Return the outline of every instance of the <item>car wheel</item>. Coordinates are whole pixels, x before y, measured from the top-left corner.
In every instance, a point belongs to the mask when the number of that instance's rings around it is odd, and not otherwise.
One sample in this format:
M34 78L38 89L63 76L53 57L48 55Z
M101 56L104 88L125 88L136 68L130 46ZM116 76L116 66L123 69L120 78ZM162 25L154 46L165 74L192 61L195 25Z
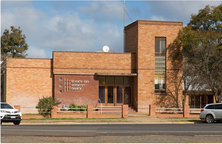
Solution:
M214 119L212 115L207 115L205 121L208 123L213 123L214 121Z
M15 121L17 122L13 122L15 126L16 125L19 125L20 123L20 121Z

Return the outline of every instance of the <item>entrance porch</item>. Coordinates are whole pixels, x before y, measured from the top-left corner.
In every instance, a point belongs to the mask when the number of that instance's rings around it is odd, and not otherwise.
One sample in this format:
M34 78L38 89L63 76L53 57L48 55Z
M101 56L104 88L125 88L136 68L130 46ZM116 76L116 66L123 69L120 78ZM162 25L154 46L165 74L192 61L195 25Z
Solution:
M99 103L100 103L104 106L112 106L110 107L119 106L126 104L130 107L133 107L133 100L134 96L133 94L134 90L133 88L134 84L134 80L132 76L99 76Z

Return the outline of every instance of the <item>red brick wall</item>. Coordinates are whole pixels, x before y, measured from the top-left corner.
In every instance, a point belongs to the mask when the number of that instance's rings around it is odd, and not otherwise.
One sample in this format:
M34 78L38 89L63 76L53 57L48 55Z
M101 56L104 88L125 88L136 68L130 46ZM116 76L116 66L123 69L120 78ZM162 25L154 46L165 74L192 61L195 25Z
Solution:
M124 42L125 46L124 51L126 52L137 53L138 51L138 27L137 23L133 23L131 24L126 27L125 28L124 33L125 31L125 40Z
M135 53L136 62L135 64L135 68L136 68L135 72L137 72L137 65L138 49L138 27L137 23L133 23L129 25L125 28L124 33L125 31L125 38L124 45L125 43L124 51L127 52ZM138 88L137 81L137 77L134 77L134 83L132 91L133 89L133 99L132 103L134 108L138 109L138 97L137 93Z
M126 34L125 39L125 43L128 48L124 48L128 52L136 52L137 70L138 77L137 78L137 86L138 108L138 113L149 113L149 105L154 104L163 102L171 98L167 97L162 98L162 95L156 95L154 92L154 80L155 72L154 74L155 64L155 37L166 37L166 47L168 48L173 42L177 36L180 29L182 29L183 23L181 22L176 22L154 21L137 21L125 27L125 32ZM173 85L169 81L167 78L173 73L175 72L175 68L174 70L169 59L168 61L169 51L167 48L166 59L166 85L168 86L169 90L173 91L174 89ZM179 93L178 102L182 99L182 90L181 88L178 93ZM181 69L181 66L176 69ZM180 70L179 74L182 72ZM176 106L174 104L171 105ZM169 106L170 108L170 105L166 105ZM171 103L166 103L169 104ZM182 84L181 87L182 88Z
M45 118L41 115L27 115L23 114L22 117L22 119L28 119L33 118L38 119Z
M7 65L6 76L7 74L6 81L6 102L12 105L20 105L22 109L22 107L35 107L42 96L52 96L52 70L51 66L52 60L50 59L27 59L11 58L6 61Z
M135 58L135 54L127 53L115 53L95 52L65 52L55 51L57 52L53 52L53 72L56 73L131 73L132 69L136 69L135 64L136 63Z
M69 105L72 103L76 104L77 105L93 105L94 108L97 105L99 93L99 81L98 81L96 76L91 76L73 75L54 75L54 97L60 101L61 101L61 104L58 106L60 107L63 105ZM82 86L74 86L68 87L68 90L67 92L67 86L66 88L67 82L64 84L64 83L65 80L66 82L68 78L69 84L76 85L80 84ZM69 89L70 88L81 88L81 90L73 90ZM74 80L79 82L75 82L71 83L70 81L74 81ZM62 87L58 86L62 83ZM60 90L62 90L62 93L60 93ZM62 78L62 80L59 79ZM83 82L85 81L86 83ZM64 86L64 85L65 85L65 89Z

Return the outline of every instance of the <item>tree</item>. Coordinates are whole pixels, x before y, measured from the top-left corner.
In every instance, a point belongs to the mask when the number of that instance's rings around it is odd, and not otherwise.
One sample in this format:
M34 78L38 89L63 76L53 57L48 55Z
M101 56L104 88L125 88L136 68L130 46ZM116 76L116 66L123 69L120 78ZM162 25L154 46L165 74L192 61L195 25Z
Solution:
M38 110L39 114L43 116L44 117L46 117L50 115L51 118L51 111L53 110L53 106L60 105L58 104L62 103L56 100L52 98L54 97L44 97L43 95L43 98L39 99L38 105L36 107Z
M172 75L168 77L168 82L175 86L173 92L171 89L167 89L168 93L168 96L172 97L174 101L179 102L181 102L179 100L181 88L182 86L184 98L183 96L182 106L183 105L185 105L186 98L189 91L189 95L191 93L190 89L191 89L198 84L199 80L199 76L198 78L196 75L198 71L189 62L188 64L186 54L184 51L185 49L182 48L182 40L183 35L182 31L180 31L177 38L173 43L169 45L168 50L168 60L170 60L172 65L172 69L175 69L182 68L182 74L180 69L171 74Z
M201 9L197 15L192 15L190 23L183 29L183 33L178 37L177 41L180 41L180 45L178 47L183 46L182 54L187 64L191 66L192 70L195 70L195 75L191 76L194 78L198 78L198 83L192 85L192 87L198 88L199 90L203 90L210 89L214 95L216 102L222 102L222 4L216 7L211 7L208 5L203 9ZM191 73L186 76L192 75Z
M20 27L16 28L12 26L11 27L11 32L7 29L5 29L5 30L2 37L1 38L1 60L3 60L8 56L10 56L14 58L23 58L27 56L26 51L28 50L28 46L25 40L26 37L23 33L22 35L22 30L20 30Z
M205 6L205 8L204 9L200 9L198 14L197 15L193 14L191 16L191 20L188 26L191 26L193 30L213 31L222 32L222 4L218 5L220 6L214 7L216 6L212 6L210 7L209 5Z

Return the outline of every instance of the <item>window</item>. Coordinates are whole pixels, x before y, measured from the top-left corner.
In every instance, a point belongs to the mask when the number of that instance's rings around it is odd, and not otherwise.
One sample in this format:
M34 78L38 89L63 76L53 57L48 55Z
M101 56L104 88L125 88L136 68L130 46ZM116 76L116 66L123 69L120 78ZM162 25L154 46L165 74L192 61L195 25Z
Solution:
M122 92L123 90L123 86L117 86L117 95L116 102L118 103L122 103L122 99L123 97Z
M203 95L189 95L189 102L190 108L201 108L205 107L206 104L208 104L208 101L206 101L210 99L209 96Z
M124 77L123 76L119 76L113 77L115 76L110 76L104 77L106 76L99 76L99 84L105 85L103 84L118 85L132 85L133 83L133 77L128 76Z
M105 103L105 86L99 86L99 103Z
M215 109L221 109L222 111L222 104L217 104L216 106L215 104Z
M106 77L106 84L114 84L115 80L114 81L114 77Z
M62 90L59 90L59 93L62 93Z
M155 56L155 74L165 74L166 63L165 56Z
M1 103L1 109L13 109L13 107L6 103Z
M158 92L165 91L166 87L165 81L166 69L166 38L162 38L156 37L155 40L155 82L154 89L155 87L155 92Z
M59 84L59 87L62 87L62 84Z
M105 77L99 77L99 84L105 84Z
M155 77L155 90L165 90L165 77Z
M62 77L60 77L59 80L62 81Z
M123 84L123 77L116 77L116 84Z
M164 55L165 57L166 49L166 38L160 38L156 37L155 40L155 54Z
M133 81L132 77L124 77L124 84L126 85L130 85L134 82Z
M214 105L210 105L205 108L207 109L214 109Z

